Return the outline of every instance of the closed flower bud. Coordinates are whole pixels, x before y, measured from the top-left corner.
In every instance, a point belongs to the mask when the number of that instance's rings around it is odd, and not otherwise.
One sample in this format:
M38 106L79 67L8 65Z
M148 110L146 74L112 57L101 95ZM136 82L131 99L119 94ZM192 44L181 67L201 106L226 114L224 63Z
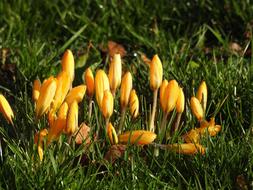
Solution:
M168 113L170 112L175 108L178 97L179 92L179 88L178 84L176 80L173 80L169 81L167 85L163 96L162 105L166 105L166 107L165 112Z
M63 71L59 73L57 77L57 86L55 94L53 104L52 102L52 107L53 111L57 111L60 106L63 102L66 97L67 94L70 88L71 83L70 78L67 72L65 71Z
M86 91L86 85L81 85L77 86L71 89L66 97L65 102L67 102L67 103L70 107L70 103L71 105L73 101L76 101L78 103L82 101Z
M168 84L168 81L165 79L164 79L160 87L159 95L161 108L162 108L163 112L166 112L167 102L166 100L165 102L163 97L165 93L166 88Z
M94 88L95 90L94 83L94 77L92 72L90 68L87 68L84 74L84 78L86 86L87 86L87 95L91 98L94 94Z
M68 110L68 104L65 102L64 102L59 109L57 116L54 123L53 124L50 128L48 133L48 137L47 144L48 144L52 143L50 142L58 138L63 130L65 130L66 126L66 122Z
M155 55L152 60L150 64L150 86L152 90L155 90L159 88L162 82L163 74L163 69L162 64L158 56L159 55Z
M40 94L36 105L36 117L39 118L46 112L48 111L52 102L56 91L57 83L57 79L53 78L55 77L50 77L49 79L45 80L41 86L40 90Z
M47 135L48 133L47 129L44 129L42 130L38 133L35 134L34 139L34 143L38 145L38 152L40 160L41 161L43 160L43 156L44 154L43 149L43 145L44 139Z
M203 107L204 112L206 110L207 100L207 86L205 82L206 81L202 81L199 87L197 92L196 97L199 101Z
M14 114L11 107L9 103L6 99L1 93L0 96L0 111L3 115L7 121L8 122L12 124L13 126L13 122L12 119L14 118Z
M185 104L185 100L184 93L182 88L179 88L179 92L178 97L176 104L176 109L177 113L183 113Z
M135 90L133 89L132 88L130 95L130 112L133 118L136 118L138 116L139 112L139 100Z
M41 83L39 79L35 79L37 80L34 80L33 87L32 97L34 102L36 103L39 97L40 91Z
M107 127L107 134L112 145L113 144L118 144L118 137L116 133L115 129L111 123L109 123Z
M75 67L74 58L71 50L66 50L62 58L61 62L62 66L62 70L67 72L69 75L71 82L71 83L73 82L75 73L74 74L75 70Z
M78 105L77 101L73 101L69 107L68 113L67 115L66 126L66 130L65 130L68 135L71 135L75 133L78 127Z
M103 70L99 70L96 72L95 81L95 87L96 99L99 106L100 110L102 110L102 102L104 94L105 89L106 90L109 90L110 88L109 84L109 80L106 74Z
M196 97L192 97L190 101L190 103L191 109L196 118L200 121L202 120L204 115L202 107L199 101Z
M113 94L115 94L116 90L120 85L121 81L122 69L121 59L120 54L114 54L111 64L110 64L108 77L109 77L110 88Z
M155 140L157 135L154 133L150 131L140 130L137 130L133 131L129 131L122 134L118 136L119 140L120 143L127 144L127 143L141 145L146 145L151 143Z
M114 102L113 96L110 91L111 90L106 90L105 89L104 94L102 102L102 112L104 117L106 118L110 118L113 112Z
M176 152L181 154L192 155L199 154L197 153L204 155L205 153L205 148L199 144L189 143L181 144L177 144L177 143L175 144L169 145L167 146L171 148L170 149Z
M132 89L132 76L130 72L126 72L122 79L122 81L120 93L120 98L121 108L123 108L127 106L129 102L130 94L130 93Z

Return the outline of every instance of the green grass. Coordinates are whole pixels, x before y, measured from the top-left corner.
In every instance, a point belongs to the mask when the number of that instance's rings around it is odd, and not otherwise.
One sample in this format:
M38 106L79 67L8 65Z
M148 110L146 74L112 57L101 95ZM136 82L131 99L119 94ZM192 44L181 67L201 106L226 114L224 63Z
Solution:
M104 1L41 1L18 0L13 3L4 0L0 1L0 60L1 64L0 75L0 90L9 101L15 113L15 128L7 124L4 118L0 115L0 135L4 157L0 162L0 189L140 189L233 189L238 187L237 177L242 175L249 189L253 188L253 63L252 35L253 3L246 1L227 0L223 1L200 0L191 2L185 1L146 1L142 0ZM150 72L139 56L140 51L144 53L150 58L157 52L163 63L164 77L168 79L176 79L184 89L186 100L186 111L183 117L183 133L196 126L196 120L192 117L189 107L189 99L195 93L201 80L205 80L208 87L208 106L207 119L215 115L217 123L222 125L222 131L215 137L205 139L203 143L207 148L206 155L187 156L161 150L159 157L153 157L153 146L143 148L130 146L122 157L113 164L106 162L103 157L110 146L95 142L93 149L89 151L82 146L78 147L69 143L63 138L46 149L43 162L39 162L36 148L33 144L33 137L35 132L47 126L45 118L36 123L31 93L33 80L38 77L42 80L51 75L56 75L60 69L60 60L63 53L67 48L72 50L77 62L81 53L86 53L89 42L94 45L87 54L87 61L76 70L75 85L82 83L82 73L89 66L108 69L108 62L103 59L100 49L100 45L106 45L109 40L113 40L123 45L127 51L123 67L134 73L134 86L141 101L141 116L134 122L127 118L127 127L140 128L146 124L152 103L152 93L147 82ZM98 125L95 115L88 123L86 114L81 113L79 121L86 121L92 128ZM242 48L241 52L233 52L230 48L230 42L237 42ZM6 61L1 55L4 48L9 49ZM100 125L104 125L101 114L96 109ZM115 111L112 121L119 121L119 113ZM85 100L82 107L84 113L87 108L87 103ZM120 110L117 102L115 110ZM13 71L8 67L14 65Z

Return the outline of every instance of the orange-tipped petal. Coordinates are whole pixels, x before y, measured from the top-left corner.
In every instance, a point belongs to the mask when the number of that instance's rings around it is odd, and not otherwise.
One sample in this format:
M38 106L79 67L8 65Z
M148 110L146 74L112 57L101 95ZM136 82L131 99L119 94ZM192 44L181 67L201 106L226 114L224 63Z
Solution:
M75 71L75 67L74 58L71 50L66 50L64 53L64 54L61 61L62 66L62 70L67 72L69 75L71 82L72 83L74 79Z
M120 98L121 108L123 108L127 106L129 102L130 94L130 93L132 89L132 76L130 72L126 72L122 79L122 82L120 92Z
M114 103L114 99L112 93L111 94L110 90L106 90L105 89L103 98L102 103L102 112L104 117L106 118L110 118L113 112Z
M133 89L132 88L130 95L130 112L133 118L136 118L138 116L139 112L139 100L135 90Z
M107 134L112 145L113 144L118 144L118 137L116 133L115 129L111 123L109 123L107 127Z
M163 112L166 112L167 103L168 102L164 101L163 95L164 96L166 88L168 84L168 81L165 79L164 79L160 87L159 95L161 108L162 108Z
M65 103L66 101L69 106L70 106L71 103L72 105L72 102L77 101L77 103L81 102L82 101L86 91L86 85L81 85L77 86L71 89L67 96L66 95Z
M37 80L34 80L33 84L33 88L32 97L34 102L38 102L37 101L39 97L40 91L41 83L39 79L35 79Z
M189 155L194 155L199 153L203 155L205 154L205 148L199 144L190 143L180 144L176 144L178 143L170 145L169 145L172 150L177 152L177 153Z
M49 127L52 127L53 126L56 119L56 115L54 111L51 109L48 113L48 119Z
M90 98L93 97L95 89L94 84L94 77L92 72L90 68L91 67L87 68L84 74L84 77L85 83L87 87L87 94Z
M61 105L66 97L67 94L70 88L71 83L70 78L67 72L65 71L63 71L59 73L57 77L57 86L55 94L53 103L52 104L52 109L56 112Z
M109 80L106 74L103 70L102 71L101 69L96 72L95 81L95 87L96 99L99 106L100 110L102 110L102 102L104 94L105 89L106 90L109 90L110 88L109 84Z
M70 106L69 109L67 116L66 127L66 133L69 135L71 135L75 133L78 127L78 105L77 101L73 101Z
M190 106L192 111L196 118L200 121L203 119L204 114L203 109L199 101L196 97L192 97L190 101Z
M203 107L203 110L206 110L207 100L207 94L208 96L207 92L208 94L207 90L207 86L205 82L206 81L202 81L199 87L197 92L196 97L199 101Z
M172 80L170 81L169 81L167 86L166 87L163 97L163 102L162 104L166 105L166 109L165 109L168 114L170 112L175 108L178 97L179 92L179 88L178 84L176 80Z
M50 78L44 81L40 89L40 93L36 106L36 117L39 118L46 112L48 111L53 100L55 93L57 85L57 79L53 78L55 77L50 77Z
M185 100L184 93L182 88L179 88L179 92L178 97L176 104L176 109L177 113L183 113L185 105Z
M109 77L110 88L113 94L115 94L116 90L120 85L121 82L122 68L121 58L120 54L114 54L111 64L110 64L108 77Z
M150 131L140 130L136 130L134 131L129 131L122 134L118 136L119 142L125 144L129 142L130 144L145 145L152 143L156 138L157 135L154 133Z
M155 90L159 88L162 83L163 73L163 69L162 64L158 56L159 55L155 55L152 60L150 64L150 86L152 90Z
M7 121L7 122L12 124L13 126L13 122L12 119L14 118L14 114L11 107L9 103L6 99L1 93L0 96L0 111L3 115Z
M68 104L65 102L64 102L59 109L58 113L58 117L57 118L53 124L50 128L48 134L48 139L47 144L48 144L52 143L50 142L58 138L63 130L66 128L66 121L68 110Z

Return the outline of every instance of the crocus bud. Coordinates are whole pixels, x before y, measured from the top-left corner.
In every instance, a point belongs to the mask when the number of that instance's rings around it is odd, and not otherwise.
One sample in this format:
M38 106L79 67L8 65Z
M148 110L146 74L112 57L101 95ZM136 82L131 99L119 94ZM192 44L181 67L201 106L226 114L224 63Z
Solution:
M75 133L78 127L78 105L77 101L73 101L69 107L68 113L67 115L66 126L66 130L65 130L68 135L71 135Z
M164 97L163 97L165 93L166 88L168 84L168 81L165 79L164 79L160 87L159 95L161 108L162 108L163 112L166 112L167 102L168 101L164 101Z
M113 112L114 102L113 96L110 91L111 90L106 90L105 89L104 94L102 102L102 112L104 117L106 118L110 118Z
M145 145L152 143L156 138L157 135L154 133L150 131L140 130L137 130L133 131L129 131L122 134L118 136L119 140L119 142L125 144L129 142L130 144Z
M133 89L132 88L130 95L130 112L133 118L136 118L138 116L139 112L139 100L135 90Z
M96 72L95 81L95 87L96 99L99 106L100 110L102 110L102 102L104 94L105 89L106 90L109 90L110 88L109 84L109 80L106 74L103 70L99 70Z
M176 104L176 109L177 113L183 113L185 104L185 100L184 93L182 88L179 88L179 92L178 97Z
M163 96L162 104L166 105L166 107L165 112L168 113L170 112L175 108L178 97L179 92L179 88L178 84L176 80L173 80L169 81L167 85Z
M87 68L84 74L84 78L86 86L87 86L87 95L91 98L93 97L94 93L94 77L92 72L90 68Z
M77 86L71 89L66 97L65 102L67 102L67 103L70 107L70 103L71 105L73 101L77 101L77 103L78 103L82 101L86 91L86 85L80 85L78 86Z
M120 54L114 54L111 64L110 64L108 77L109 77L110 88L113 94L115 94L116 90L120 85L121 81L122 69L121 59Z
M13 126L13 122L12 119L14 118L14 114L11 107L9 103L6 99L1 93L0 96L0 111L3 115L7 121L8 122L12 124Z
M196 97L192 97L190 101L190 106L192 111L196 118L200 121L202 120L204 115L202 107L199 101Z
M182 154L191 155L197 154L199 153L203 155L205 154L205 148L199 144L190 143L180 144L179 144L175 143L177 144L168 145L172 150L177 152L178 153Z
M75 67L74 58L71 50L66 50L62 58L61 62L62 66L62 70L67 72L69 75L71 82L71 83L73 82L75 73L74 74L75 70Z
M155 55L152 60L150 64L150 86L152 90L155 90L159 88L162 82L163 74L163 69L162 64L158 56L159 55Z
M36 103L39 97L40 91L41 83L39 79L35 79L37 80L34 80L33 84L33 88L32 97L34 102Z
M41 132L35 134L34 139L34 143L38 145L38 152L40 160L41 162L43 159L43 154L44 156L43 149L43 143L44 139L47 135L48 133L47 129L44 129L40 131Z
M51 77L46 80L45 80L41 86L40 90L40 94L36 105L36 111L35 109L36 115L36 117L39 118L46 112L48 111L53 100L55 93L57 85L57 79L53 78L55 77Z
M123 108L127 106L129 101L131 89L132 89L132 76L130 72L126 72L122 79L122 81L120 93L120 98L121 108Z
M67 72L65 71L63 71L59 73L57 77L57 86L54 98L52 105L52 108L54 112L57 111L60 106L63 102L66 97L67 94L70 88L71 82L70 78Z
M116 133L115 129L111 123L109 123L107 127L107 134L112 145L113 144L118 144L118 137Z
M60 135L62 131L66 128L66 122L68 110L68 105L65 101L60 107L58 112L57 117L55 121L51 127L49 129L47 143L48 144L55 139L57 139Z
M56 115L54 111L51 109L50 111L49 109L48 115L48 119L49 127L52 127L53 126L56 119Z
M206 110L207 100L207 86L205 82L206 81L202 81L199 87L197 92L196 97L199 101L203 107L204 112Z

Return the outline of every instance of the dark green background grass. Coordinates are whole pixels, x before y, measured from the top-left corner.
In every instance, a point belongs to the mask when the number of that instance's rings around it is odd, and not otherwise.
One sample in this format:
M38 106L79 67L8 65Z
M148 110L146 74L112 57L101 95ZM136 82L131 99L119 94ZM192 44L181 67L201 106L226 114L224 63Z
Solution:
M6 60L1 56L1 66L0 89L10 102L15 113L15 130L1 117L0 131L3 150L3 158L0 163L0 188L7 189L141 189L226 189L238 188L244 182L249 189L253 188L253 142L252 138L253 116L253 67L252 54L253 3L249 1L221 1L217 0L187 1L124 0L112 1L73 1L55 0L37 1L19 0L11 2L6 0L1 0L0 5L0 43L1 53L5 47L8 51ZM43 163L39 163L33 143L33 136L36 130L46 127L45 120L36 123L34 119L33 103L31 99L32 82L37 76L42 80L51 75L55 75L60 69L60 60L63 53L67 48L73 50L76 62L81 63L77 69L74 84L80 84L82 72L90 65L108 69L108 62L103 59L100 46L105 46L110 39L124 45L127 52L123 67L134 72L134 86L141 99L141 116L136 122L128 122L129 126L136 128L144 127L152 100L152 93L147 83L148 77L148 69L140 58L140 52L144 53L150 58L157 53L163 62L164 77L168 79L176 79L183 88L186 96L186 113L183 117L183 133L196 125L196 121L191 115L189 108L189 99L195 92L201 80L205 80L208 87L208 106L207 119L215 115L217 123L222 125L222 130L217 137L205 139L203 143L207 148L206 156L184 156L161 150L159 157L153 157L153 147L129 147L124 156L113 164L105 163L103 157L107 149L101 149L100 145L94 145L94 151L88 154L88 158L84 161L80 157L86 150L81 147L77 148L72 145L68 145L64 139L48 148L45 152L45 158ZM231 42L241 45L242 51L231 51ZM95 117L90 121L91 126L98 125ZM87 61L81 62L81 54L87 55ZM87 47L91 42L93 47L87 54ZM80 121L88 119L84 113ZM118 120L116 111L113 120ZM98 112L100 123L102 122L101 116Z

